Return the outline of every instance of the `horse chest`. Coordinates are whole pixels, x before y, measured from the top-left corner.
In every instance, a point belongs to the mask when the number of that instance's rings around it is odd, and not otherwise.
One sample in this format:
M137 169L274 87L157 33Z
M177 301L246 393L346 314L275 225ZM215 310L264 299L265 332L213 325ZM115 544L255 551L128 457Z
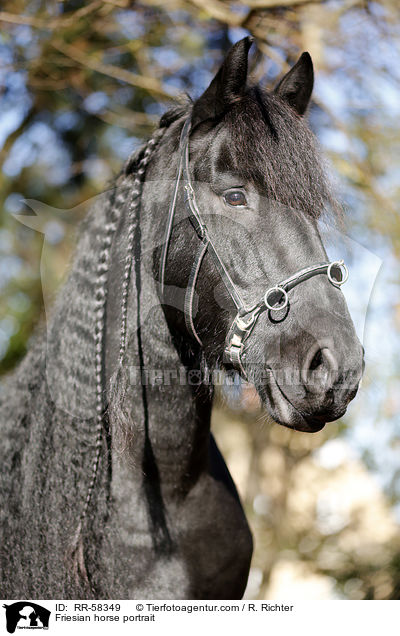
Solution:
M119 597L136 598L241 598L246 585L252 550L252 541L247 522L239 502L229 491L223 482L215 480L209 473L203 473L187 494L180 496L175 493L168 496L168 488L163 499L166 526L171 542L168 548L157 542L148 507L144 498L142 484L133 478L133 472L126 467L120 467L119 475L114 475L114 511L112 517L112 545L108 563L113 571L111 579L118 582L118 589L109 592L110 597L117 592Z

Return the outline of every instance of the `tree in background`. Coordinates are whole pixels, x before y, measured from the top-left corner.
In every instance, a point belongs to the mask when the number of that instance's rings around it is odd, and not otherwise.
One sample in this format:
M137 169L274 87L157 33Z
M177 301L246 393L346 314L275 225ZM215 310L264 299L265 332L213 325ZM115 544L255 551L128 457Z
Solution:
M367 371L361 396L351 409L352 416L311 438L263 423L249 389L227 418L227 405L215 410L215 427L239 483L258 540L249 594L276 594L281 583L301 579L304 589L325 589L327 597L366 598L399 598L400 563L394 514L400 510L400 475L396 455L400 437L395 427L399 407L398 328L400 320L400 305L397 299L400 244L398 157L400 104L399 11L396 0L252 0L246 3L215 0L146 0L139 3L126 0L61 1L5 0L0 11L0 160L2 175L0 182L0 373L9 372L26 351L30 335L44 311L39 261L46 233L47 294L54 294L73 246L72 230L86 209L84 203L106 188L128 155L148 136L163 111L185 90L194 98L206 87L223 55L233 42L250 32L256 37L259 53L253 56L253 76L266 83L274 83L305 49L313 56L317 79L310 121L337 175L337 185L347 213L346 233L378 253L387 265L376 291L379 309L370 311L368 337L376 344L367 349ZM365 494L365 500L335 501L343 474ZM24 200L41 201L40 222L19 223L13 215L32 213ZM339 434L343 447L332 445ZM377 490L369 479L378 479ZM375 478L364 472L367 465Z

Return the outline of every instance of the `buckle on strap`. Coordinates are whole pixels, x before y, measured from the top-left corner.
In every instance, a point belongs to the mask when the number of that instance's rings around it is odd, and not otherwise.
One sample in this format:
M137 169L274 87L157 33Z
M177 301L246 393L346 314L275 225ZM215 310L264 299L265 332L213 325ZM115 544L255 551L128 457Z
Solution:
M243 377L247 380L247 375L242 363L245 356L243 352L244 346L242 339L238 334L234 334L231 339L224 351L224 362L231 364L234 368L242 373Z
M256 322L259 315L262 310L262 306L257 306L250 312L250 318L246 321L243 316L243 311L238 312L231 326L227 335L224 353L225 362L229 362L237 369L241 371L247 379L247 375L242 364L244 344L245 341L249 336Z

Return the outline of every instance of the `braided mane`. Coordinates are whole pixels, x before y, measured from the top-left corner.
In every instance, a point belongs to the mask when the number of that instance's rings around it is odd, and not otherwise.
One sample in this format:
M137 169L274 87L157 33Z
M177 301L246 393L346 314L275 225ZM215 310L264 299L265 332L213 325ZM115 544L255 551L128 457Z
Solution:
M110 493L111 444L105 388L105 324L112 245L121 223L128 222L128 239L122 285L122 307L120 329L120 364L126 347L127 307L138 215L146 169L166 128L159 128L142 148L131 156L113 187L93 208L80 227L78 247L69 278L56 300L47 330L43 328L37 333L32 347L18 369L5 384L0 395L0 409L5 428L3 432L4 443L0 446L3 469L0 474L0 494L11 513L5 520L3 536L0 541L0 587L3 598L12 598L15 589L24 590L29 597L35 589L39 598L52 580L55 597L64 598L71 594L96 598L95 583L89 573L94 556L88 548L94 517L107 518ZM66 544L60 553L59 537L60 527L51 512L60 508L65 517L62 530ZM30 569L19 564L19 554L29 555ZM51 554L53 565L39 563L44 554ZM64 570L68 579L61 582L54 572ZM60 492L58 479L64 480L65 492ZM12 453L8 450L7 439L13 439ZM92 507L95 487L96 493L96 510ZM50 459L49 451L54 452L55 461ZM42 574L31 579L35 570ZM52 461L51 475L48 464Z
M110 203L110 218L106 226L106 230L97 270L97 282L95 288L95 341L96 413L95 432L96 440L90 480L85 501L80 516L71 551L75 570L89 583L83 555L82 538L82 529L86 519L98 471L104 435L108 438L110 434L108 423L107 405L105 401L104 344L105 328L105 314L107 299L108 272L110 265L110 254L113 238L118 227L119 217L119 212L122 206L114 201L115 193L115 188ZM126 334L128 297L134 251L135 232L140 231L137 221L140 208L142 189L147 166L151 159L153 152L164 133L165 128L159 128L144 146L128 160L124 169L124 176L129 177L134 173L134 181L129 190L130 200L128 212L128 248L125 260L122 288L122 307L119 356L119 365L123 361L126 345Z

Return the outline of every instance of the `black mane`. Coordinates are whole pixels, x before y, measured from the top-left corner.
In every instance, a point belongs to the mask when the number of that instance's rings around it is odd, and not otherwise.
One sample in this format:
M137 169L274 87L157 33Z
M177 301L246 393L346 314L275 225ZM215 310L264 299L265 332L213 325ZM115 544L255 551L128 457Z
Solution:
M298 115L292 108L272 92L264 90L257 86L250 86L241 99L236 100L218 122L205 122L201 127L226 128L229 142L222 145L218 162L218 169L222 171L230 170L253 184L265 193L266 197L292 209L302 211L313 218L319 218L326 210L340 217L341 210L331 191L324 164L320 155L317 141L306 120ZM193 102L189 99L183 104L179 104L165 112L160 121L160 127L167 128L179 120L189 116ZM205 168L209 165L210 157L207 151L203 161Z

